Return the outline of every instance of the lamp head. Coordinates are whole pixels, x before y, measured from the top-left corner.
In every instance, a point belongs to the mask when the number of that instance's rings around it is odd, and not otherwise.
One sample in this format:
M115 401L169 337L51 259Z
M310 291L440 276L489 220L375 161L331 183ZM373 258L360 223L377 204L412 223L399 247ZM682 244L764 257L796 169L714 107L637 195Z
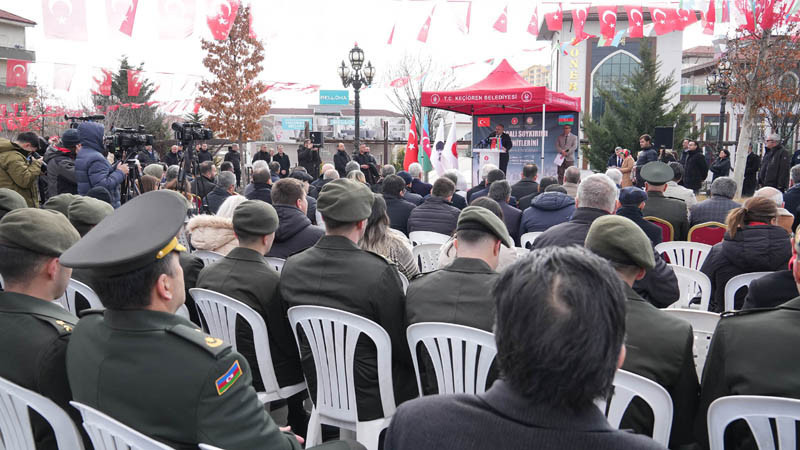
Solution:
M371 62L367 62L367 63L364 69L364 73L366 78L366 81L367 85L371 85L375 74L375 70L374 66L372 66Z
M353 69L357 71L360 70L364 61L364 54L363 50L358 47L357 42L354 47L349 54L349 59Z

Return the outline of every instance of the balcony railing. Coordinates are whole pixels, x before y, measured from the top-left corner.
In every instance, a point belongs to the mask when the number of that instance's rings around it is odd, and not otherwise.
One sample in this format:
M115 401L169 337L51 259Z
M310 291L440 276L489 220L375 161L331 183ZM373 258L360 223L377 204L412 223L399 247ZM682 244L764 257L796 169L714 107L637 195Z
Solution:
M681 95L708 95L708 91L705 86L695 85L682 85L681 88Z

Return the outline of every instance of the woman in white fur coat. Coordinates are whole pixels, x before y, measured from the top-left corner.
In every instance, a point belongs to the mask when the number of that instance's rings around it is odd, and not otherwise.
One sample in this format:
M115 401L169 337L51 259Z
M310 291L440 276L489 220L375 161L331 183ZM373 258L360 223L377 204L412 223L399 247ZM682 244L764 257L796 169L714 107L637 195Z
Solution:
M233 231L232 219L233 213L237 206L246 200L245 196L237 195L233 195L224 201L216 215L197 215L190 219L187 225L187 230L190 235L190 241L194 249L212 251L222 255L226 255L233 249L238 247L239 243Z

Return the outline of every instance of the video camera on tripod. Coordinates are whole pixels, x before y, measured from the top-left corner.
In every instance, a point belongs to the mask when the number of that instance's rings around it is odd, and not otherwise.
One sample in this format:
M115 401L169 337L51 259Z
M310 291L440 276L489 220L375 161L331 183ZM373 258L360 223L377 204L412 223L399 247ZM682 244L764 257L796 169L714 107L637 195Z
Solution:
M180 168L178 180L179 191L183 192L187 173L192 172L193 164L197 163L195 152L195 141L204 140L209 140L213 138L213 133L211 129L205 127L204 124L197 122L174 122L171 126L176 138L184 149L182 160L180 162ZM200 210L201 213L209 213L207 206L203 200ZM202 199L209 193L197 192L195 194Z
M106 150L114 154L117 161L127 164L129 169L128 175L121 185L121 202L123 203L140 194L141 184L141 174L136 156L139 150L143 150L145 145L153 145L155 136L144 133L144 126L140 125L135 129L131 127L112 128L111 133L103 136L103 143Z
M70 121L69 127L73 129L77 129L81 122L95 122L100 121L105 119L104 115L79 116L71 116L65 115L64 117L65 121Z

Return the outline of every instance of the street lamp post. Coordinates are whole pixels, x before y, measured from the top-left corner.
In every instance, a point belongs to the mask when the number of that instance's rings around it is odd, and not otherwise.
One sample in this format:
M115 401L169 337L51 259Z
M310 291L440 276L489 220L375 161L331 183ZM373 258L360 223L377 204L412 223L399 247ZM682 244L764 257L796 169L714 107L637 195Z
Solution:
M355 114L355 131L354 142L355 150L358 151L360 144L360 89L371 84L375 74L375 69L369 61L364 67L364 51L360 49L356 43L354 47L349 53L349 61L353 71L343 61L338 68L338 73L345 88L352 85L355 93L355 102L354 106Z
M716 68L713 72L709 73L706 79L706 84L709 94L719 93L720 97L720 106L719 127L716 146L718 152L722 149L725 121L727 94L728 96L731 86L731 72L732 74L731 64L726 55L723 55L720 60Z

